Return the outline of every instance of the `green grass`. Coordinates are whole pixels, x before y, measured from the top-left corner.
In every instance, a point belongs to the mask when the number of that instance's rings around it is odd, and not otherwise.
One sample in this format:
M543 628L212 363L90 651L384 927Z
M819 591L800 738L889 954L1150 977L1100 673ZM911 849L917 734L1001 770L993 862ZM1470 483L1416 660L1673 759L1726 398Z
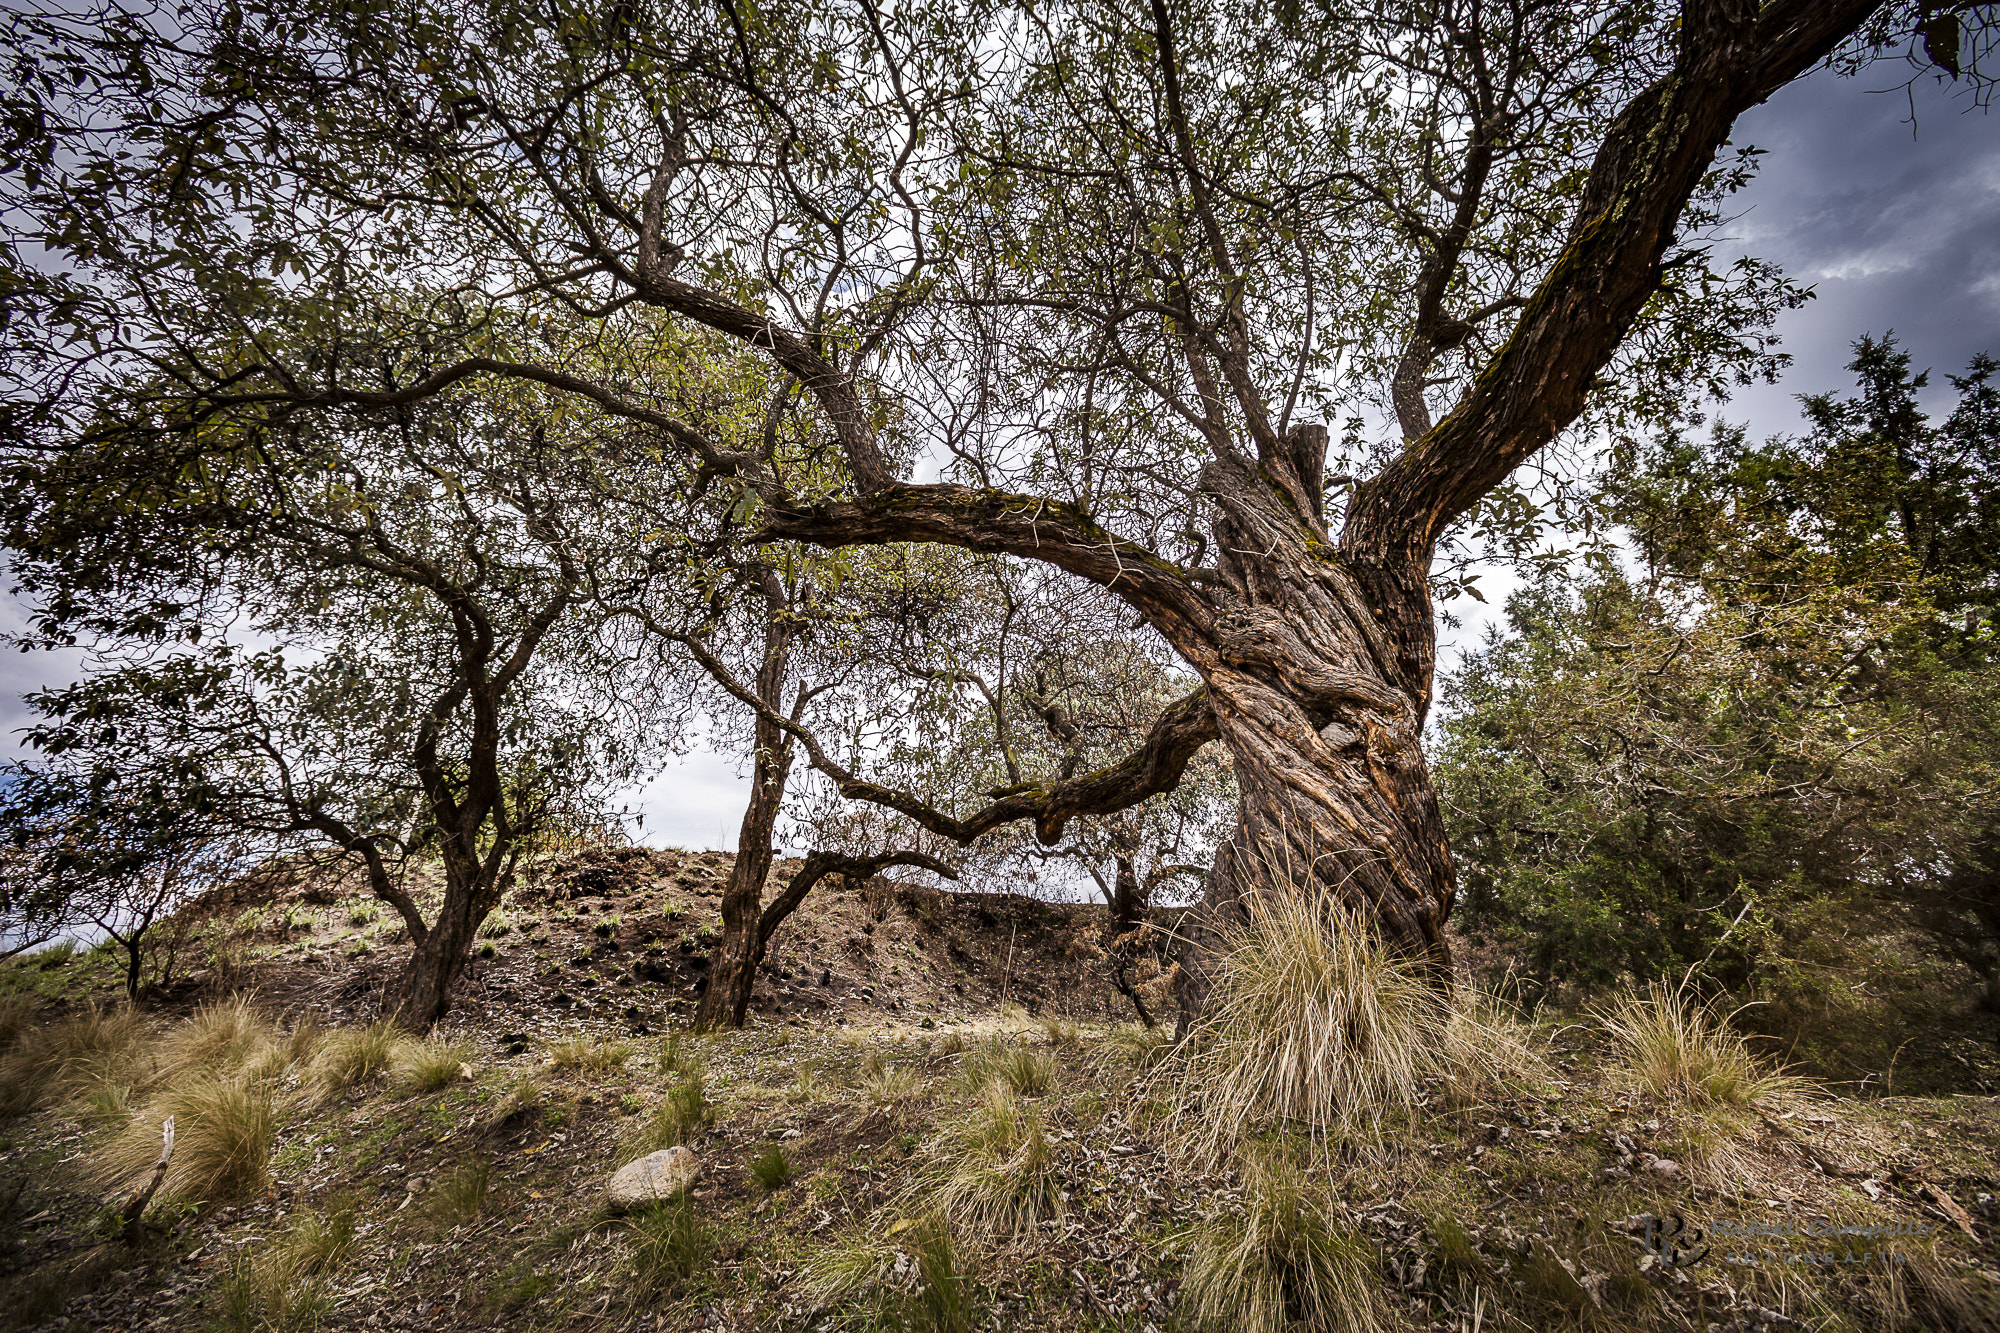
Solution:
M1229 1211L1199 1227L1185 1274L1183 1314L1188 1328L1223 1333L1285 1333L1293 1329L1338 1330L1342 1333L1373 1333L1386 1328L1380 1256L1371 1242L1330 1222L1326 1202L1307 1190L1291 1164L1267 1160L1251 1170L1241 1210Z
M975 1092L986 1083L998 1082L1015 1094L1023 1096L1043 1096L1054 1090L1056 1075L1055 1060L1049 1052L1004 1042L990 1042L977 1045L967 1050L962 1058L962 1076L967 1087Z
M750 1171L753 1178L761 1189L768 1193L780 1189L792 1179L793 1171L792 1165L779 1145L770 1143L751 1161Z
M352 1253L356 1238L355 1216L351 1208L331 1213L309 1212L296 1215L286 1233L272 1242L238 1253L220 1287L219 1323L228 1333L310 1333L334 1307L329 1278Z
M634 1213L629 1223L630 1253L626 1270L632 1294L642 1304L670 1299L682 1293L713 1262L714 1236L686 1198Z
M483 1157L463 1164L440 1180L423 1199L422 1208L425 1218L442 1230L454 1229L475 1220L485 1208L490 1191L491 1163Z
M1018 1097L1002 1080L985 1082L979 1102L967 1116L944 1126L934 1144L928 1174L934 1205L947 1220L982 1236L1019 1235L1043 1219L1063 1212L1061 1176L1046 1129L1043 1109Z
M684 1077L670 1089L638 1131L630 1136L627 1145L629 1160L652 1152L687 1143L713 1123L715 1111L706 1094L705 1079L699 1073Z

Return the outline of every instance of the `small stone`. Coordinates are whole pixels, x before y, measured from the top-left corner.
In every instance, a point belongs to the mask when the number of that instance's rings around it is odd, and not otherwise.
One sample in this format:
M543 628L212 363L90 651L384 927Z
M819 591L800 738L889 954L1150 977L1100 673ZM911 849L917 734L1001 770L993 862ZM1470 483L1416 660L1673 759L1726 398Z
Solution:
M1647 1162L1647 1168L1656 1173L1669 1178L1677 1178L1681 1176L1683 1170L1678 1163L1670 1159L1656 1157Z
M684 1146L676 1146L641 1158L619 1169L606 1184L606 1202L613 1210L624 1211L671 1199L684 1191L700 1177L703 1167L696 1154Z

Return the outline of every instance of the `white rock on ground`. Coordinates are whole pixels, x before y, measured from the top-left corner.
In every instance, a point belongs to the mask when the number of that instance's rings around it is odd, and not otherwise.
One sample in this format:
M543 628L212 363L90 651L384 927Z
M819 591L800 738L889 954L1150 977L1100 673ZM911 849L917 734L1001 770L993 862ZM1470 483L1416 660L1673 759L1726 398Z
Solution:
M647 1155L620 1168L606 1184L606 1203L615 1210L627 1210L669 1200L693 1184L702 1174L702 1164L696 1153L684 1146L677 1146Z

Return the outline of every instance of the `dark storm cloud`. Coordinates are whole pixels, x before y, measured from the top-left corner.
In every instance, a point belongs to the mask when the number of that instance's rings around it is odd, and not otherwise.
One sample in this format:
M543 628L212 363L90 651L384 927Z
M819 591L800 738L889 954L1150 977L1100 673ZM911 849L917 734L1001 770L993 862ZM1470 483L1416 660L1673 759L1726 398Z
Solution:
M1884 65L1853 79L1822 73L1790 86L1739 122L1734 142L1768 150L1756 182L1735 200L1741 212L1717 254L1748 253L1779 262L1794 279L1814 286L1817 298L1783 317L1779 327L1794 364L1778 386L1747 389L1723 410L1729 418L1749 421L1757 435L1797 429L1796 394L1848 388L1849 343L1862 334L1893 331L1939 387L1981 349L2000 353L2000 115L1970 110L1963 89L1925 75L1907 94L1892 83L1908 67ZM1932 394L1933 408L1950 393Z

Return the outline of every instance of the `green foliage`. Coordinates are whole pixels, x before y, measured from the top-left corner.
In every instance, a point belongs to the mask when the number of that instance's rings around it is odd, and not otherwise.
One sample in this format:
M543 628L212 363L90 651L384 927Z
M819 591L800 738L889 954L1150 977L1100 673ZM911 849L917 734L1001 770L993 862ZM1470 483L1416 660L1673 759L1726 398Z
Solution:
M629 1224L630 1255L627 1272L634 1296L645 1302L674 1298L702 1274L712 1261L714 1246L713 1231L698 1215L685 1197L635 1213Z
M782 1187L791 1180L793 1172L791 1164L779 1145L773 1144L767 1146L752 1160L750 1168L752 1176L759 1186L767 1192L772 1192Z
M1937 947L1993 987L2000 982L2000 890L1995 890L1995 779L2000 776L2000 681L1993 607L2000 604L2000 519L1986 481L2000 465L2000 401L1985 357L1956 383L1960 404L1944 424L1931 424L1915 406L1916 378L1891 342L1857 343L1858 396L1808 399L1809 434L1752 447L1726 429L1704 445L1671 436L1623 462L1619 514L1636 536L1645 567L1637 577L1604 567L1572 583L1547 577L1509 601L1510 634L1473 657L1445 690L1449 714L1436 767L1461 871L1463 924L1523 960L1540 991L1673 977L1698 964L1709 982L1773 1002L1761 1022L1798 1022L1846 1004L1847 972L1881 968L1890 936L1921 924Z

